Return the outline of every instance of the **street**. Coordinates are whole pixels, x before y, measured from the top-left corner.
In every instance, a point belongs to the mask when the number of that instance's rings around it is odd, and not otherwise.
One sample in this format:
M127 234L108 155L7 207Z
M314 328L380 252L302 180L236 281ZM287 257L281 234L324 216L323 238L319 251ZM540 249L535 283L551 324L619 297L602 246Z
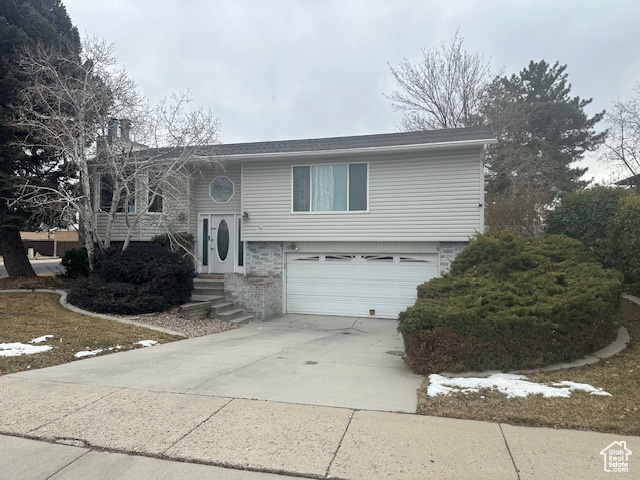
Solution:
M54 274L63 271L60 259L52 259L48 260L36 260L30 261L37 275L50 274ZM7 277L7 272L3 262L0 262L0 277Z

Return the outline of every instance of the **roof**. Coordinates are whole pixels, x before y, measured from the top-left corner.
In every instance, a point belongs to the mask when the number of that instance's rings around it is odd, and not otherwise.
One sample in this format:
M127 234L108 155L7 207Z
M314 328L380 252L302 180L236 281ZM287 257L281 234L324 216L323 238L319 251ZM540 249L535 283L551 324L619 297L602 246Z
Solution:
M434 146L446 144L484 144L495 143L496 138L487 127L469 127L465 128L379 134L338 137L243 143L209 145L199 149L198 156L237 156L323 152L391 147L428 146ZM138 153L168 157L174 155L179 149L149 149Z
M632 176L619 181L615 182L615 185L640 185L640 174L636 174Z

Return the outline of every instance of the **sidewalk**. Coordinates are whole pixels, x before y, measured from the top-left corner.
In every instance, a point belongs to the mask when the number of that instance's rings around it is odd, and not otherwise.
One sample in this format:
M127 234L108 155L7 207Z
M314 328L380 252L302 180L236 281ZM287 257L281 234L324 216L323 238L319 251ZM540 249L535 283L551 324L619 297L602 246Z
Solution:
M0 377L0 474L16 480L44 478L63 480L91 478L145 479L150 478L206 478L262 480L279 478L268 473L297 478L384 479L467 478L517 479L560 478L611 478L612 474L604 471L601 451L615 441L626 440L629 451L640 452L640 438L590 432L522 427L492 423L395 413L155 391L98 385L82 385L9 376ZM628 474L616 474L614 478L637 478L640 462L631 456Z

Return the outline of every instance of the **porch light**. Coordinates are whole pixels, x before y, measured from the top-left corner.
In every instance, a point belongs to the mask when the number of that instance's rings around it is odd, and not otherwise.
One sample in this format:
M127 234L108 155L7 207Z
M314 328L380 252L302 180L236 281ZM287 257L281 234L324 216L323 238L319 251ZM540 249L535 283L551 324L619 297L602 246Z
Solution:
M244 211L242 215L243 222L244 221L248 221L250 217L248 212L246 211Z

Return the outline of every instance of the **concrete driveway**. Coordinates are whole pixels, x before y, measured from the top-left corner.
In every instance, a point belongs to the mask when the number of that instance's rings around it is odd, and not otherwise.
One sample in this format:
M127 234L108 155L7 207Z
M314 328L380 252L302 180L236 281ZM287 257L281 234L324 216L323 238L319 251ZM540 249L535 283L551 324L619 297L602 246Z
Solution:
M305 315L285 315L263 323L253 323L232 331L137 350L77 361L64 365L11 375L15 377L80 384L133 388L153 391L260 400L355 409L414 413L417 405L416 392L423 379L409 371L399 355L403 348L401 336L396 332L397 323L391 320Z

